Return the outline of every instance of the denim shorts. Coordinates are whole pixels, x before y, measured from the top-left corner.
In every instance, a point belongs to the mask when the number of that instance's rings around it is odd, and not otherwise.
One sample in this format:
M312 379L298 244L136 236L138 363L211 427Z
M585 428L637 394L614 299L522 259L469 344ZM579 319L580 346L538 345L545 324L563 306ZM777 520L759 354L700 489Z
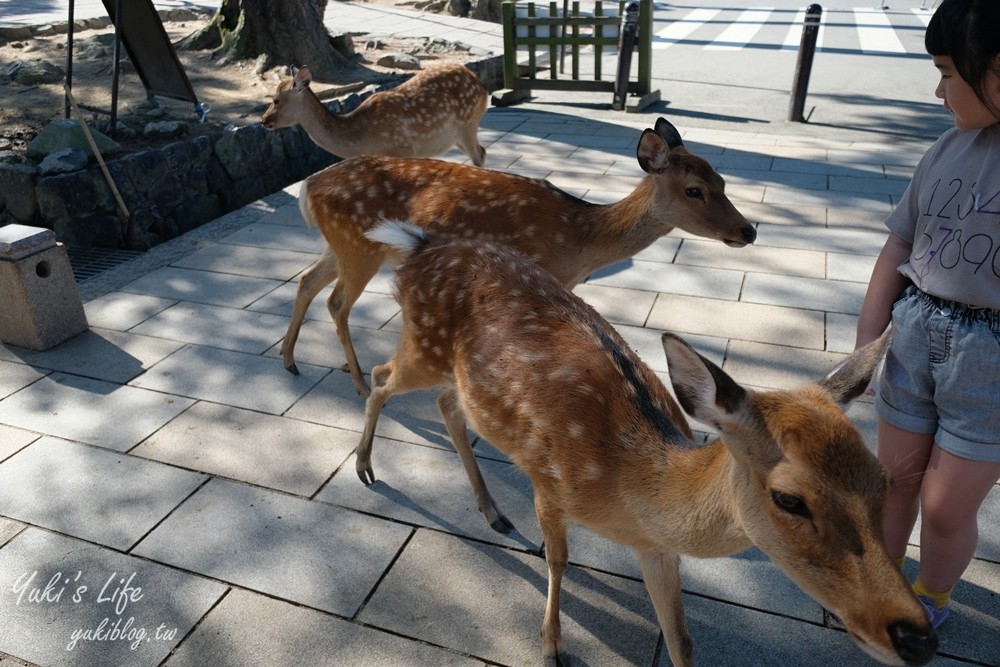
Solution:
M910 285L893 307L892 320L897 329L886 358L875 406L879 416L894 426L915 433L933 433L938 446L955 456L985 462L1000 462L1000 311L977 308L933 297Z

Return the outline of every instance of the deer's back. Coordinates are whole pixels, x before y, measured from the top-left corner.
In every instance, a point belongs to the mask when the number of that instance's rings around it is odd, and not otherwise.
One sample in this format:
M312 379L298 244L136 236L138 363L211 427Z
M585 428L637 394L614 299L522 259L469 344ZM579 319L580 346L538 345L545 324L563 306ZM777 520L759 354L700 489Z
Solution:
M440 375L443 384L455 384L462 407L473 428L510 457L540 485L556 485L569 506L581 502L574 515L583 523L594 524L587 501L589 495L633 482L637 471L627 461L647 456L670 457L670 447L689 447L690 432L682 414L659 380L619 336L596 312L534 263L497 244L466 242L446 244L436 242L409 259L397 270L406 336L420 351L422 363Z
M512 246L533 260L551 263L573 254L579 248L582 229L580 216L595 206L559 190L546 182L509 173L430 159L406 159L381 156L360 156L336 164L308 178L305 188L313 219L335 251L362 245L375 252L361 235L385 219L402 219L434 233L501 242Z

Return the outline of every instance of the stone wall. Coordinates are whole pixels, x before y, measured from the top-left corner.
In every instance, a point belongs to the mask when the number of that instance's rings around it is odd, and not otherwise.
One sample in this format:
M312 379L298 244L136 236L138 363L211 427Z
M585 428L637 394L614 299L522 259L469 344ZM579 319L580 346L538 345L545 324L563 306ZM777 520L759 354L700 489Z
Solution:
M135 223L132 237L128 239L112 193L97 164L72 172L42 177L34 164L0 163L0 225L12 222L53 229L59 241L72 246L114 248L131 247L137 249L159 244L296 182L339 159L318 148L298 126L269 132L256 124L205 136L200 136L108 161L108 167ZM502 58L494 57L468 63L491 91L502 87ZM338 104L339 112L351 111L365 97L353 94Z

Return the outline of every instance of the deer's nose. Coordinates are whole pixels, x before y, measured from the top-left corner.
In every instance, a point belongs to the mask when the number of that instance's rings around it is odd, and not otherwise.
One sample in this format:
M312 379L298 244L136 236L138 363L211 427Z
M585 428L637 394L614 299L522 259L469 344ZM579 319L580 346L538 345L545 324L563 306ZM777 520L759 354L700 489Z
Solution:
M755 228L751 226L747 226L741 230L741 234L743 238L747 244L753 244L757 236L757 232Z
M908 665L924 665L930 661L938 649L938 637L936 631L926 632L906 621L900 621L889 626L888 630L892 643L898 654Z

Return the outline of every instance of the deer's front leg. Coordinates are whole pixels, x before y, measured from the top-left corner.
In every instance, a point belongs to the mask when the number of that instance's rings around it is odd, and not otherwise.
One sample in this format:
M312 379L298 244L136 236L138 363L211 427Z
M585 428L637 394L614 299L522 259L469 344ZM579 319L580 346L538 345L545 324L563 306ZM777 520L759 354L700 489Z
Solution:
M692 655L692 644L688 630L682 602L680 574L680 557L677 553L650 551L642 551L638 553L641 572L656 612L666 644L669 656L674 667L689 667L693 666Z

